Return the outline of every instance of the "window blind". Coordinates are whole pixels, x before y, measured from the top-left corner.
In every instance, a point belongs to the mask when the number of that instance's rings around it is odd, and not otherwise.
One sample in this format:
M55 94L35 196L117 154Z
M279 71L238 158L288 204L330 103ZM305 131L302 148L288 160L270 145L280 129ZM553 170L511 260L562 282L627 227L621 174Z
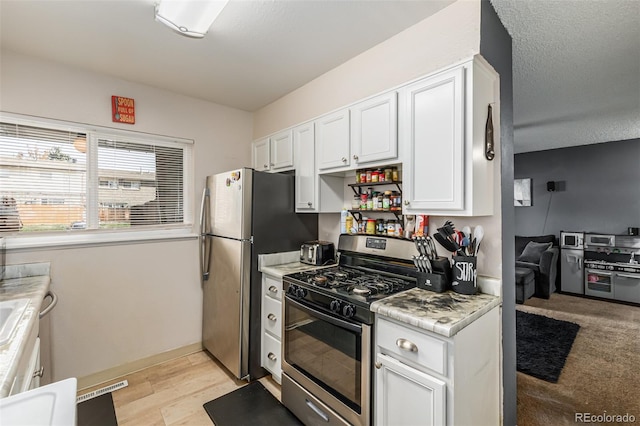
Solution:
M123 131L115 134L87 129L62 130L0 121L0 233L12 233L70 231L78 232L95 229L125 230L178 225L185 223L185 176L189 174L185 167L189 144L156 140L153 136L127 135Z

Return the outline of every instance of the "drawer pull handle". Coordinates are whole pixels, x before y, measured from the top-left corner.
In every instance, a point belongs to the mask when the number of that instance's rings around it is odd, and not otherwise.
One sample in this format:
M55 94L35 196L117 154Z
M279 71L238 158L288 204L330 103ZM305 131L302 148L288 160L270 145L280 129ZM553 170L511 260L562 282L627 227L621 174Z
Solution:
M269 351L268 358L272 361L276 361L277 359L276 355L274 353L270 352Z
M273 313L270 313L267 317L268 319L272 321L276 321L277 318L276 317Z
M277 293L277 287L273 285L268 288L269 291L275 294Z
M401 339L397 339L396 344L400 349L407 351L414 352L418 352L418 347L412 342L403 338L399 338Z
M307 399L305 399L306 405L313 411L323 420L326 422L329 422L329 418L327 414L326 414L312 402Z
M44 366L41 366L39 370L36 370L33 374L32 378L41 377L43 377L44 370Z

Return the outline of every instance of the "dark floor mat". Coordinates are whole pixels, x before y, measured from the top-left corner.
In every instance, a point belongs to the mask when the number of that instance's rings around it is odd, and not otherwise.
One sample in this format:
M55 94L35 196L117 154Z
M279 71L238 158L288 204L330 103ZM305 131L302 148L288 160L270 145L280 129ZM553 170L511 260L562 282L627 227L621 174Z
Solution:
M113 399L111 393L107 393L82 402L77 405L77 426L117 426L118 424L113 403Z
M574 323L554 319L539 315L516 311L516 336L517 370L537 378L553 383L557 383L580 326Z
M303 425L300 421L285 407L257 380L247 385L230 393L205 403L203 407L216 426L239 426L243 425L260 426L268 426Z

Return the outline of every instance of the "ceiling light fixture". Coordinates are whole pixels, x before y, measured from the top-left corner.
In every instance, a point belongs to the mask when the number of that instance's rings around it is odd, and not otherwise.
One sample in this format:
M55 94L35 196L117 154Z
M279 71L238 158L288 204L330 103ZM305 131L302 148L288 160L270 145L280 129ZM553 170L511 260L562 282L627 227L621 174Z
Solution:
M203 38L215 20L227 4L229 0L162 0L156 4L155 11L155 19L181 34L193 38Z

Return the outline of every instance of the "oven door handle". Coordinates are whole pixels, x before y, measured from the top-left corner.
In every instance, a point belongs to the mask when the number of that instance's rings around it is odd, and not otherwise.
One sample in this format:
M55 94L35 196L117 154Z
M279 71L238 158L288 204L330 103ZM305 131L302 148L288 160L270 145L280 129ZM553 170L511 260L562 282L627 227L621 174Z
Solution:
M617 276L625 278L635 279L640 280L640 274L631 274L619 273L618 271Z
M287 295L285 295L285 303L289 303L298 309L302 310L310 315L320 318L322 320L334 325L357 333L362 334L362 326L348 322L338 318L333 317L322 312L309 307L294 300Z

